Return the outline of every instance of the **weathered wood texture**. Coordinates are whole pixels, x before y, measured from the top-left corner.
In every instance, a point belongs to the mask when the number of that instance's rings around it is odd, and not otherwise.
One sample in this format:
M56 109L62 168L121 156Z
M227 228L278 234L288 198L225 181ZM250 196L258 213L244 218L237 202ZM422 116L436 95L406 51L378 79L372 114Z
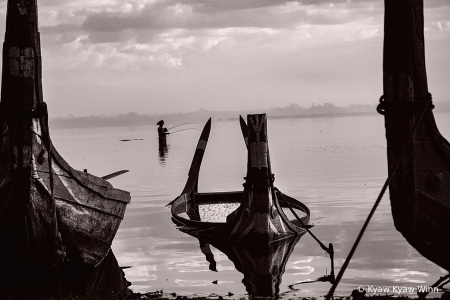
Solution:
M130 193L113 188L106 180L71 168L51 145L47 124L46 109L43 110L41 54L37 18L37 1L9 0L8 4L5 40L3 46L3 66L0 111L0 246L0 264L3 270L0 274L0 293L10 293L31 292L53 288L56 282L56 270L52 265L55 248L55 224L58 223L63 242L67 247L67 254L70 262L65 264L62 271L63 277L63 285L71 281L84 281L79 278L88 279L108 252L115 234L124 215L126 205L130 202ZM50 173L53 177L54 197L56 202L57 218L53 216L53 205L50 180ZM48 160L51 148L51 169Z
M54 195L56 202L58 218L61 230L64 234L64 238L68 243L77 248L85 263L96 265L102 260L110 247L125 212L126 206L130 200L129 193L115 189L105 180L80 171L74 172L60 156L55 155L52 164ZM41 207L41 201L50 201L51 197L49 166L47 159L38 159L40 153L46 153L43 157L47 156L47 150L41 137L38 120L34 120L34 135L32 160L33 170L33 183L36 191L32 195L32 202ZM35 208L41 215L52 220L51 210Z
M259 241L275 241L296 233L299 228L288 221L288 220L280 206L273 190L272 181L273 174L270 173L270 163L267 132L267 118L265 114L247 116L248 132L248 152L247 175L246 185L244 191L244 195L247 199L243 200L240 207L240 213L236 214L235 219L238 220L230 233L240 239Z
M401 158L400 166L394 178L389 187L393 218L397 229L401 232L411 245L427 258L450 271L450 148L448 143L440 134L436 126L433 113L430 108L425 113L405 156ZM423 0L385 0L385 29L383 73L384 98L387 103L400 103L423 102L428 99L428 90L425 64ZM389 172L393 171L394 165L407 141L414 126L418 119L421 112L403 114L399 111L391 112L385 116L388 162Z

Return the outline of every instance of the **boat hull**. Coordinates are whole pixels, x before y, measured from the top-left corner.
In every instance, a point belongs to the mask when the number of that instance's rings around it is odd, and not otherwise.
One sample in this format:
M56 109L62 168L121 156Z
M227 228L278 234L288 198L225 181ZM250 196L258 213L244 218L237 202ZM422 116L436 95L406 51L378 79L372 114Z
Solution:
M395 175L389 185L392 213L396 229L403 234L407 241L423 255L443 268L450 271L450 146L446 139L439 133L432 110L431 95L428 88L425 60L423 0L398 1L394 0L385 0L385 26L383 76L383 85L384 93L378 111L385 115L385 122L387 145L388 167L389 174Z
M31 291L35 290L44 292L54 289L58 269L54 267L55 259L55 224L62 236L62 242L66 249L66 260L61 269L63 283L67 290L83 294L87 291L89 279L110 251L111 244L123 218L126 206L130 201L130 193L115 189L105 180L71 168L53 148L51 152L53 189L50 180L48 150L43 141L39 120L35 118L32 122L32 142L25 154L24 161L31 162L20 170L16 170L12 162L6 163L7 168L0 168L0 180L3 184L0 189L0 241L3 246L0 255L2 263L10 276L3 281L14 294L22 286L29 287ZM56 206L56 221L53 215L53 198ZM41 282L40 278L55 278L53 280Z
M73 245L84 262L95 266L103 259L110 247L114 237L124 216L126 206L130 201L130 194L112 187L107 181L89 174L72 169L53 148L52 155L53 190L57 211L58 225L65 241ZM38 159L42 152L47 152L41 137L38 120L34 120L33 132L32 173L31 202L34 208L37 223L42 222L49 226L54 222L51 207L51 188L48 159Z
M409 152L403 160L399 171L390 187L390 193L392 212L396 229L401 232L408 242L424 256L444 268L450 271L450 191L450 173L446 170L450 170L450 154L450 147L442 136L435 138L437 131L432 129L436 127L430 111L420 126ZM392 161L391 170L394 164ZM445 141L442 143L437 141Z
M211 210L207 207L218 205L234 205L238 207L241 205L244 194L243 190L233 192L201 193L195 193L195 200L192 200L190 194L185 194L181 195L174 200L171 207L172 220L176 224L178 229L196 236L200 236L214 238L222 237L222 238L234 241L250 241L242 236L230 233L235 224L231 222L236 210L229 215L227 220L222 222L213 222L208 220L202 220L201 215L199 212L199 207L204 206L206 211ZM282 198L287 201L291 207L297 211L300 215L301 224L296 218L292 218L288 221L295 230L294 234L281 235L276 238L265 238L252 242L256 243L270 243L290 237L297 234L302 234L306 231L302 224L309 224L310 216L310 212L307 206L295 199L284 194ZM284 202L280 202L280 207L287 211L288 205ZM276 192L277 198L281 198L281 193Z
M2 81L0 111L0 262L2 268L0 275L0 294L19 296L27 293L29 297L42 292L56 291L59 287L71 292L86 292L89 288L89 280L108 264L120 274L116 259L111 259L112 253L110 247L124 214L126 205L130 202L130 196L128 192L115 189L104 179L72 169L53 147L49 133L47 107L43 101L42 90L42 68L40 42L38 27L37 0L25 1L8 0L6 30L3 50ZM116 285L121 291L125 279Z

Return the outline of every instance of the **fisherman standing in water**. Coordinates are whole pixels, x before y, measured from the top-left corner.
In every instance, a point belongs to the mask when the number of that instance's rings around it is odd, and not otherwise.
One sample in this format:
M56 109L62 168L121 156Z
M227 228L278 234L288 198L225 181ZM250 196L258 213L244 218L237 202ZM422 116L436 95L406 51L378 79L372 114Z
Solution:
M169 134L167 128L163 128L164 122L165 121L161 120L156 124L159 126L158 129L158 137L159 145L164 147L165 145L166 147L166 135L168 135Z

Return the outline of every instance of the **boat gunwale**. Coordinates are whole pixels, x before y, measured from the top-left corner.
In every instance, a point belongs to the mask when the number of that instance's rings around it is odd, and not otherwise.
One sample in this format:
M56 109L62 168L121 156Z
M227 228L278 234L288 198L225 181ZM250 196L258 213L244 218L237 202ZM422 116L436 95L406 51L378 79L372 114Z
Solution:
M102 210L102 209L91 206L78 202L72 201L62 197L56 196L55 195L55 199L75 206L80 206L84 208L100 212L100 213L104 214L123 220L123 216L120 216L113 213ZM39 183L36 185L39 185L41 189L45 191L47 195L47 196L51 197L51 195L44 184L39 180L34 178L34 182ZM110 200L112 199L108 199L106 200Z
M106 180L100 177L72 168L60 154L54 146L50 137L50 145L52 158L57 165L69 175L63 174L59 174L52 172L53 175L60 177L61 176L72 179L79 185L94 192L104 199L113 201L122 202L127 204L131 202L131 194L127 191L115 188ZM32 130L32 132L36 140L39 136L40 141L35 140L36 143L41 143L41 147L48 152L48 149L43 140L44 139L42 135ZM34 171L37 173L43 173L50 174L49 171L40 170L33 166ZM42 128L41 119L38 119L40 129ZM112 195L108 195L109 191ZM110 196L117 196L113 198Z
M242 199L243 191L231 191L229 192L218 192L198 193L194 193L195 202L199 204L212 204L235 203L242 203ZM209 222L192 220L182 217L177 213L175 212L175 208L182 205L175 205L179 199L183 198L188 199L185 203L192 201L189 193L185 193L175 198L171 206L172 220L179 226L202 228L208 228L221 226L229 223L226 222ZM291 205L293 209L297 209L304 212L305 216L300 218L305 225L309 224L310 216L310 210L305 204L294 198L287 195L283 194L284 198ZM213 201L208 201L207 198L218 196L216 195L224 196L231 195L241 196L239 201L236 201L236 198L230 198L229 200ZM281 208L289 208L283 201L278 201ZM297 226L296 219L290 220L296 227L303 228L302 226ZM278 197L280 192L275 192ZM185 213L186 211L180 212Z
M64 174L60 174L53 172L52 171L52 175L59 177L63 177L68 179L72 179L78 183L76 184L78 184L97 195L101 198L105 200L118 202L128 204L131 202L126 200L108 197L103 195L97 191L84 185L81 183L75 178L71 176L68 176ZM71 203L79 204L78 202L74 202L64 198L57 196L54 197ZM47 171L35 170L37 174L38 173L51 174ZM33 178L38 181L43 180L42 176L38 176L38 178ZM92 208L94 207L87 206L86 207ZM41 181L40 184L44 184ZM118 191L122 191L124 190L120 190Z

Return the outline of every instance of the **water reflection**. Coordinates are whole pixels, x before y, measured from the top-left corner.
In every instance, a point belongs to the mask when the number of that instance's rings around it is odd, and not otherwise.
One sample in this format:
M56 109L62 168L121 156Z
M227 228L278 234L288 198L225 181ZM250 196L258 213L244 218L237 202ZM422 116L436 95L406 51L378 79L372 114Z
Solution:
M166 141L165 139L163 140L159 140L159 145L158 149L159 157L159 161L160 165L165 165L167 156L168 154L168 146Z
M130 287L136 292L148 292L162 289L182 295L190 295L198 293L224 295L231 291L236 295L246 293L241 281L243 276L223 254L211 246L217 265L218 273L210 271L204 255L199 251L199 241L174 229L166 205L183 188L198 139L198 130L188 130L167 140L171 157L165 156L165 165L161 166L158 157L158 133L147 126L57 129L52 131L55 147L76 169L88 168L90 173L103 175L117 170L130 169L128 174L111 179L114 186L132 192L132 203L127 210L113 244L113 250L121 266L133 266L125 270L128 280L134 284ZM338 271L349 251L386 178L387 170L384 128L383 120L377 114L351 117L302 119L272 119L268 131L271 141L271 159L278 187L289 195L304 202L311 209L311 218L315 226L313 231L322 241L333 242L336 250L335 260ZM381 203L338 289L340 295L349 295L359 285L391 286L406 282L417 282L431 284L447 272L423 258L396 230L392 219L390 203L387 197ZM240 190L246 170L247 157L238 122L234 121L214 122L200 174L200 190L207 192ZM293 295L288 285L318 278L330 270L328 259L310 236L304 236L295 247L287 263L280 289L280 295L286 292ZM299 297L320 297L328 292L330 284L321 282L293 286L299 289ZM443 136L450 136L450 113L445 113L436 118ZM129 138L146 137L142 142L118 142L117 134ZM183 263L199 263L187 268ZM147 160L149 152L155 159ZM220 283L212 284L217 279Z
M201 252L204 254L206 259L209 263L209 270L217 272L217 264L214 258L214 256L211 250L210 245L209 243L204 240L199 238L200 248Z
M210 247L212 246L226 255L233 263L237 271L244 275L242 281L250 299L259 298L277 299L280 295L280 286L285 269L285 267L294 248L304 233L303 234L284 239L284 240L268 244L259 245L231 242L227 240L206 238L199 238L200 248L206 259L209 263L209 269L217 272L215 259Z

